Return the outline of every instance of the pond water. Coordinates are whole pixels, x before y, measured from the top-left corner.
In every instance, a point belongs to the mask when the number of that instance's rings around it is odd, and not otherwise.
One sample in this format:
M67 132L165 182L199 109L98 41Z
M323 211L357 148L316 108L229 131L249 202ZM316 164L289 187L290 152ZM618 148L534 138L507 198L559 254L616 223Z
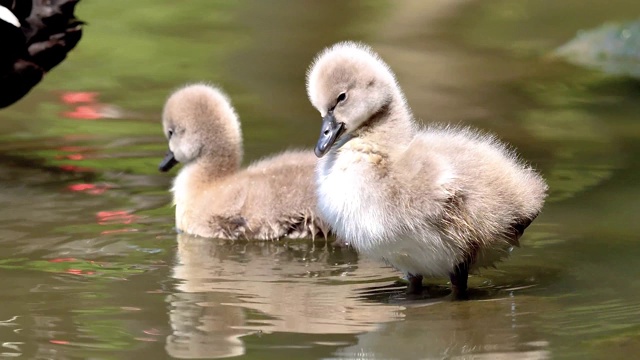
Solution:
M622 358L640 354L640 220L640 107L638 83L565 64L547 56L554 48L574 37L577 31L611 21L631 20L640 10L638 1L570 0L408 1L189 1L82 1L77 15L88 23L83 40L67 59L22 101L0 112L0 247L0 357L119 359L123 358L374 359L469 359ZM424 122L439 121L469 124L495 132L512 144L546 176L552 190L547 204L510 259L471 278L472 301L450 302L444 280L430 281L431 299L407 300L396 271L325 241L234 242L175 235L169 189L173 175L156 172L166 145L161 133L159 115L167 93L186 82L205 81L220 84L230 95L242 119L247 163L270 153L292 147L311 148L319 132L320 118L306 98L303 75L315 52L344 38L369 42L396 71L416 115Z

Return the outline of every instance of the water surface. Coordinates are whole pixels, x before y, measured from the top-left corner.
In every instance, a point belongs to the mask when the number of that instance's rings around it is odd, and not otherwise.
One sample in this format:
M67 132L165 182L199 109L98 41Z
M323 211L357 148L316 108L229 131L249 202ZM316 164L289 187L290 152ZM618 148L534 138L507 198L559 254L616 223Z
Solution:
M581 30L609 21L624 21L640 10L640 3L629 1L524 1L247 1L231 2L203 0L184 2L82 1L77 14L90 23L78 48L20 103L0 112L0 244L0 302L0 356L30 358L186 358L451 359L621 358L640 351L640 247L637 243L640 184L639 84L552 60L546 55ZM242 119L247 163L269 153L293 147L310 148L318 135L320 119L305 97L304 73L316 51L344 38L369 42L394 69L419 120L468 124L492 131L518 148L549 180L551 191L547 205L508 261L471 278L472 301L450 302L444 280L430 281L431 299L406 299L396 271L325 241L237 242L201 239L175 234L169 192L172 174L161 174L155 169L166 148L159 124L160 109L168 93L185 82L206 81L222 85L230 95Z

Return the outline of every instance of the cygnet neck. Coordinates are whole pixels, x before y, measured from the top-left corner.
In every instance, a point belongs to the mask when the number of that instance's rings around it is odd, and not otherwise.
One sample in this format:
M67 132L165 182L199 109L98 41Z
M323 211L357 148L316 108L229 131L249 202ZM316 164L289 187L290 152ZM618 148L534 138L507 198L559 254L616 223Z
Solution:
M383 107L362 125L353 135L365 140L369 140L381 145L386 145L391 148L398 144L408 144L413 138L417 132L417 127L410 110L405 100L401 94L396 94L388 104Z
M195 161L195 165L206 175L206 179L215 180L232 174L238 171L241 165L243 154L241 141L236 143L229 141L219 141L213 146L205 147L200 157Z

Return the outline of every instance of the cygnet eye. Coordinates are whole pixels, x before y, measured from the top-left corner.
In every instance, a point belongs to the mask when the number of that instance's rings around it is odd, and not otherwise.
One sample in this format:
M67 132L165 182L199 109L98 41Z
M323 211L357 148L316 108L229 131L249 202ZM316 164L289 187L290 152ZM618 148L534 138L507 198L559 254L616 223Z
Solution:
M347 96L347 94L343 92L342 94L341 92L337 98L337 103L339 103L345 100L346 100Z
M171 129L169 129L167 135L168 139L172 139L171 138L173 134L173 130Z

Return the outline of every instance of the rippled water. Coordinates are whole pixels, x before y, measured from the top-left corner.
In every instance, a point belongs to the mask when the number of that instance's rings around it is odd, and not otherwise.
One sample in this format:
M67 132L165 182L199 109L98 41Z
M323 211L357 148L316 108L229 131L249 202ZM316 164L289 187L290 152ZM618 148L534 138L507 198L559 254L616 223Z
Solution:
M89 22L83 40L70 57L24 100L0 113L0 246L0 274L0 356L31 358L212 358L242 356L249 358L397 359L433 358L480 359L621 358L640 353L640 247L637 243L640 187L640 103L638 82L610 77L547 58L547 54L581 30L639 13L640 4L629 1L530 1L252 1L230 2L204 0L184 2L82 1L78 16ZM406 299L398 272L323 240L261 243L208 240L175 234L168 190L172 174L158 174L156 167L166 148L159 124L159 113L168 92L186 82L204 80L221 84L229 93L242 119L247 163L269 153L292 147L311 147L319 130L319 118L306 99L303 74L314 54L324 46L346 38L368 41L394 67L416 115L424 121L462 122L493 131L511 143L545 175L552 189L548 204L509 260L470 279L472 301L450 302L446 282L432 280L429 299Z

